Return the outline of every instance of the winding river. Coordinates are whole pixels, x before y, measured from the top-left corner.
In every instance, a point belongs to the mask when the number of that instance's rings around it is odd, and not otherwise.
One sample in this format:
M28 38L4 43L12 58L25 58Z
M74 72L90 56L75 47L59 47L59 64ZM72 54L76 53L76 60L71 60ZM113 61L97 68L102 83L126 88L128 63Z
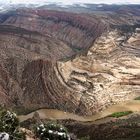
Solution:
M37 112L39 113L41 119L50 119L54 120L67 119L71 119L73 120L85 122L90 121L94 121L105 117L115 112L127 111L140 112L140 101L138 100L131 100L133 101L129 101L114 105L111 106L101 112L98 113L92 116L79 116L72 113L65 112L57 110L51 109L40 109L36 111L26 115L20 115L19 118L21 122L33 117L34 113Z

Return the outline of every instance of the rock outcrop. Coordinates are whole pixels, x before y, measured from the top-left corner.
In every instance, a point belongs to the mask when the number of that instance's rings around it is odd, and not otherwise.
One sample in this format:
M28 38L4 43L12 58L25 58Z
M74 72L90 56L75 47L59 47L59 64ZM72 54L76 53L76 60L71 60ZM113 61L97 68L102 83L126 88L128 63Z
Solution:
M124 35L120 35L120 32L116 30L112 30L104 34L96 40L93 46L88 52L87 56L81 56L70 61L66 62L59 62L58 64L59 70L64 80L67 84L69 86L77 91L79 91L81 95L79 106L76 113L91 115L94 111L98 111L111 104L131 99L140 94L140 57L139 59L140 53L139 49L140 45L140 33L134 33L128 38Z

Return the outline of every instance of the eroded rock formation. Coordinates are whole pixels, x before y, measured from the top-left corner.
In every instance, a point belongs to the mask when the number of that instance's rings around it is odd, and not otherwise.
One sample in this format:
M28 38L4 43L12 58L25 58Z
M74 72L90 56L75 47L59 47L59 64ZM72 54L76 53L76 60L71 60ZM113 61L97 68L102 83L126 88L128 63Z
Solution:
M67 12L61 12L41 10L29 10L19 10L2 15L0 15L0 104L6 106L30 109L36 109L44 107L48 108L52 108L84 115L90 115L102 109L111 104L121 101L127 100L134 97L139 93L140 89L139 77L140 79L140 64L139 66L140 58L139 59L140 53L139 49L140 45L140 33L120 33L120 31L115 29L107 30L108 25L104 22L96 18L92 18L88 15L65 13Z
M52 37L60 40L67 44L75 51L79 51L83 49L83 48L88 49L97 37L100 36L106 27L100 20L88 17L89 16L82 16L81 14L77 14L64 12L53 11L43 10L38 10L24 9L22 10L16 10L15 12L11 13L11 12L1 16L1 24L8 25L12 25L32 31L36 31L41 33L45 35L48 35Z
M110 104L131 99L140 94L140 57L139 59L140 53L139 49L140 45L140 33L134 33L128 38L124 35L120 35L120 31L114 30L113 31L109 31L97 39L94 44L88 52L87 56L81 56L65 63L61 62L58 63L59 70L64 80L67 84L69 86L77 91L80 91L81 97L77 113L81 113L83 114L87 113L88 115L93 113L93 110L98 111Z

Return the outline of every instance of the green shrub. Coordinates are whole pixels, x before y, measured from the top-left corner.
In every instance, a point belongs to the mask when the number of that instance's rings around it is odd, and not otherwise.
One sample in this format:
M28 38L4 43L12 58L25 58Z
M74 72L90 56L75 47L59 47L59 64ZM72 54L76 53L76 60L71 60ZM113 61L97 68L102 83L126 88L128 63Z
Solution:
M1 125L0 131L10 132L14 132L15 130L19 125L19 121L15 113L8 111L4 111L1 113L0 120L0 127Z
M118 118L121 117L126 116L133 113L132 111L127 111L123 112L116 112L108 116L110 117L114 117Z
M20 140L25 140L25 134L19 131L19 121L16 114L12 112L8 111L4 111L6 110L0 112L0 132L5 132L9 134L10 136L10 140L17 140L22 139Z
M54 123L48 123L46 124L41 124L35 127L35 132L36 136L40 138L42 140L70 140L70 136L69 136L67 131L66 128L65 128L61 125Z
M11 139L9 140L13 139L11 140L26 140L26 137L24 132L20 131L17 129L12 133L11 137L10 135Z
M140 96L136 98L134 99L136 100L140 100Z

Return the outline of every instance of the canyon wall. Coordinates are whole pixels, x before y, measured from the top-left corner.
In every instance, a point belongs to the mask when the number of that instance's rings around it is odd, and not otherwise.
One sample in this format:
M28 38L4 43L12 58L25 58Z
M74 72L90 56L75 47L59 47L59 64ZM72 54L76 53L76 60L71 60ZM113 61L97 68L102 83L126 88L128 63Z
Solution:
M90 115L107 107L108 105L134 98L134 97L138 96L140 89L140 64L140 53L139 49L140 45L140 33L134 31L130 33L123 32L117 27L109 29L109 24L104 20L93 16L82 14L75 14L71 13L45 10L22 9L4 14L0 14L0 104L4 106L16 108L23 108L31 110L42 108L50 108L57 109L83 115Z

